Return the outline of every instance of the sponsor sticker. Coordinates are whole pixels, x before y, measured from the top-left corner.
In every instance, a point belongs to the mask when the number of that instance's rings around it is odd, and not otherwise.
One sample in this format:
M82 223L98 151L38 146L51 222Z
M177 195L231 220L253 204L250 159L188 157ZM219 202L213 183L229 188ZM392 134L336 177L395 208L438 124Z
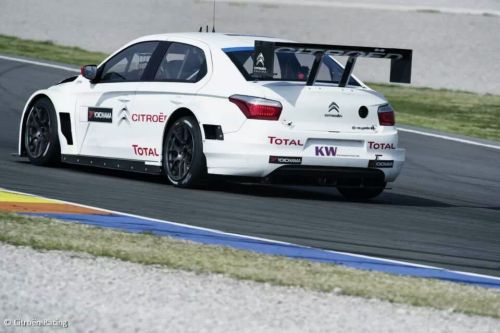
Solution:
M144 122L161 123L165 122L167 119L167 115L166 115L161 112L159 113L161 114L143 114L133 113L131 117L132 121L135 122Z
M392 168L394 163L394 161L392 160L370 160L368 166L370 168Z
M260 41L255 44L255 49L253 57L254 64L253 69L253 76L259 78L272 78L274 75L274 51L272 46L273 42L262 42Z
M276 164L286 164L297 165L302 164L302 157L296 157L276 156L270 156L269 159L269 163Z
M281 138L272 136L268 136L269 142L271 144L277 145L292 146L304 146L300 139Z
M386 143L380 142L368 141L368 147L369 149L378 150L387 150L396 149L394 143Z
M101 122L112 123L112 109L110 108L103 108L89 107L88 110L88 121L91 122Z
M139 145L135 144L133 144L132 147L135 155L140 156L152 156L157 157L155 156L160 156L156 148L146 147L140 147Z
M371 130L373 131L377 128L373 125L369 126L352 126L352 130Z
M338 147L324 146L315 146L315 155L318 156L336 156L337 154Z
M348 50L334 49L322 49L298 47L278 47L275 51L276 53L283 52L303 53L310 54L315 54L318 52L324 52L325 55L340 56L366 57L374 58L389 59L399 60L403 58L403 55L396 53L387 53L385 49L373 49L373 51Z
M339 148L335 146L314 146L314 155L320 157L359 157L359 155L353 154L340 154L339 152Z

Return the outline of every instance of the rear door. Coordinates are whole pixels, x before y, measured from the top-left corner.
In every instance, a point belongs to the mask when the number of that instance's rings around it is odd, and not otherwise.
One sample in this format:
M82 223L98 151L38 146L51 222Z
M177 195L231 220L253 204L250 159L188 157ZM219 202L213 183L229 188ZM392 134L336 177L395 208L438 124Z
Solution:
M133 139L131 135L131 107L133 103L136 89L149 64L153 54L159 45L157 41L149 41L135 44L118 53L99 68L97 78L94 83L86 81L77 101L77 112L79 116L77 127L77 138L81 142L80 155L126 159L130 159L134 157L132 145Z

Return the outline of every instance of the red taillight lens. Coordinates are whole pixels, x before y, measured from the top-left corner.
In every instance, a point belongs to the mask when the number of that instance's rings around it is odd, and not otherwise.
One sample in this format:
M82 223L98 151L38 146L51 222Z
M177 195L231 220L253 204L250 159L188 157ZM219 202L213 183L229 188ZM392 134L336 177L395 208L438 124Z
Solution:
M390 105L386 104L381 106L378 109L378 114L379 124L382 126L394 126L395 124L395 116L394 111Z
M248 119L273 120L278 120L280 116L282 110L282 106L280 102L256 97L240 95L233 95L228 98L232 103L236 104L243 113Z

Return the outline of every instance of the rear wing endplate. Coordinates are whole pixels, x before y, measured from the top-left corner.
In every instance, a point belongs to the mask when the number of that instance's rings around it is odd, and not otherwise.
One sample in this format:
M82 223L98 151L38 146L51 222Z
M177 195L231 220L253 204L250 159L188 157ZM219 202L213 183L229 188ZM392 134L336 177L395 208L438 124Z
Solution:
M315 59L307 79L307 85L314 84L318 70L324 55L339 56L347 56L348 58L339 86L346 86L352 73L357 58L362 57L368 58L387 59L391 59L390 82L407 83L411 83L412 50L406 49L384 48L353 46L314 44L263 41L255 40L255 51L253 57L254 62L253 73L253 77L263 79L272 79L274 74L274 55L279 52L302 53L308 53L316 55Z

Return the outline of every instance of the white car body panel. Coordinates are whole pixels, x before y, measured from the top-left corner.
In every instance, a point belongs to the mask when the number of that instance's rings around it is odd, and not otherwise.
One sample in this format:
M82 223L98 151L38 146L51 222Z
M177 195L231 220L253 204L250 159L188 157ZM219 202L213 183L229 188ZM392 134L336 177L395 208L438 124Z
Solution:
M223 34L187 33L146 36L130 42L106 59L103 63L125 48L141 41L160 41L179 42L196 46L204 51L207 62L207 74L197 83L165 82L126 82L93 84L80 75L73 81L35 92L28 100L21 119L25 119L33 98L44 94L51 100L57 113L65 112L70 114L73 144L69 145L60 129L59 134L62 155L75 155L139 161L149 165L161 165L163 144L166 122L176 110L187 109L195 115L204 136L203 125L221 125L224 140L211 140L204 137L203 146L209 174L258 177L265 177L283 165L269 163L270 156L296 156L302 158L302 165L367 168L369 160L381 159L394 161L393 167L379 169L384 172L386 182L394 181L400 172L405 159L405 150L398 147L398 135L395 126L379 126L376 108L388 102L385 98L364 85L343 88L325 84L306 86L302 83L255 81L247 81L222 49L229 47L252 47L255 40L283 40L259 37L239 36L227 36ZM247 119L235 104L228 101L228 97L235 94L260 97L278 101L284 106L279 121L272 121ZM88 122L88 107L113 108L112 123ZM326 117L330 101L335 101L340 107L342 118ZM336 149L335 156L317 156L316 147L331 147ZM364 119L359 118L357 111L362 104L369 109L369 116ZM19 140L19 154L23 156L23 121L21 121Z

